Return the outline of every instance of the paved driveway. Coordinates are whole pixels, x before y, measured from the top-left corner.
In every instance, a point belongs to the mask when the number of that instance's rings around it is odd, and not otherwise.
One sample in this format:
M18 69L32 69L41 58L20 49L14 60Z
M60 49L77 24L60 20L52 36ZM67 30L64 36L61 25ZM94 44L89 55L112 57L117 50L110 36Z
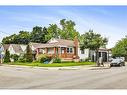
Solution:
M117 89L115 88L122 89L126 89L127 87L127 66L123 67L113 67L110 69L88 69L83 68L71 70L58 70L54 69L48 70L39 68L17 67L4 66L0 66L0 88L3 89L42 89Z

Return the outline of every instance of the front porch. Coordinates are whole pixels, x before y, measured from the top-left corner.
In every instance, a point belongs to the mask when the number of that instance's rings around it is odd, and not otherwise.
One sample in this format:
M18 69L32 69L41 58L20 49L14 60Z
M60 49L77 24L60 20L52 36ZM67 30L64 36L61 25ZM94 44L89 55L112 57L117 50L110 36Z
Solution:
M47 54L48 56L55 57L57 56L63 60L71 60L72 61L74 59L78 59L78 54L76 52L76 47L48 47L50 48L46 47L48 48L38 48L36 51L36 55L43 54Z

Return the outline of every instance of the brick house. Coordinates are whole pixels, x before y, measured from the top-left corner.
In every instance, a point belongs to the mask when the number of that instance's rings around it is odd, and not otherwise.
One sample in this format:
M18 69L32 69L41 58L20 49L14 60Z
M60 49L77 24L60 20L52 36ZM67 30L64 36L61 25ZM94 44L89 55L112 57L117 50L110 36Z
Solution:
M36 43L30 43L30 45L33 51L36 51L36 56L40 54L47 54L49 56L57 56L61 58L63 60L75 60L73 59L77 60L79 59L78 52L78 46L79 48L78 43L79 45L78 40L79 39L74 39L74 41L70 40L60 39L53 39L49 40L46 44Z

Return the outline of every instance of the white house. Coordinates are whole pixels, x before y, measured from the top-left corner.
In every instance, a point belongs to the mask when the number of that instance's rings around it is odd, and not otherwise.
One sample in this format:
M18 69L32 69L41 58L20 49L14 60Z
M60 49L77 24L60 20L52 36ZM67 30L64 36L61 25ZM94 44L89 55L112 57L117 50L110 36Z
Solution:
M27 45L15 44L4 44L3 47L4 47L4 51L9 50L10 54L15 54L20 55L20 54L25 52L26 48Z

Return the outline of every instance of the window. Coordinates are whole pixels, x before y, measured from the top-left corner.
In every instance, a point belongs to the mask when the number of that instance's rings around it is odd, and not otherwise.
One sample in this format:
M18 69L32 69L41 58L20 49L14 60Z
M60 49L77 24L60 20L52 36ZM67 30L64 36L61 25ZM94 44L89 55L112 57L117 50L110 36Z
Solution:
M64 52L64 48L62 46L61 48L61 54L65 53Z
M73 48L69 47L71 48L67 48L67 53L73 53Z
M81 54L84 54L85 53L84 50L85 49L81 50Z
M44 51L43 49L39 49L39 53L42 53L43 55Z
M67 53L69 53L69 48L67 48Z

